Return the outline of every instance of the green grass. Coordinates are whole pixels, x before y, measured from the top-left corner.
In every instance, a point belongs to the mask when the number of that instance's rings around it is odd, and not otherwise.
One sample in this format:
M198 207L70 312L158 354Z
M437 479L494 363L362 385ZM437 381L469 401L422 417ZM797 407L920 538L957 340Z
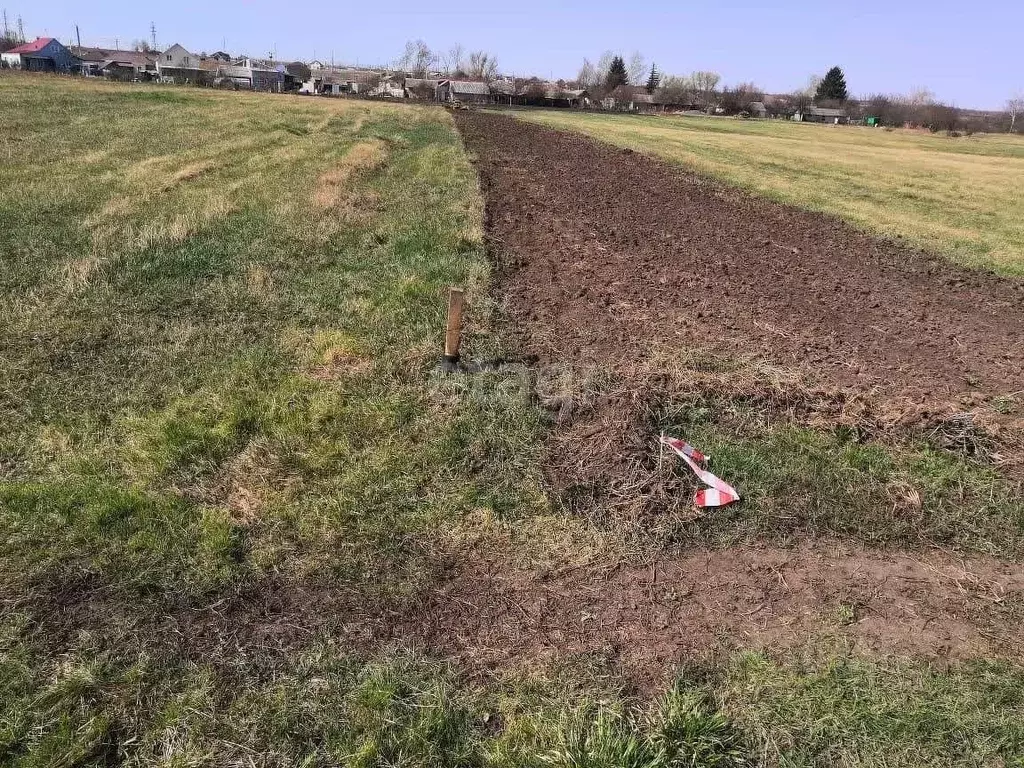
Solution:
M540 481L542 418L509 373L446 379L435 374L448 285L470 289L469 355L504 352L492 312L476 179L445 112L362 102L112 85L35 76L0 76L0 411L0 764L13 766L160 765L550 766L813 765L884 765L901 755L923 764L1015 764L1021 757L1020 669L984 661L937 671L920 662L851 657L748 656L713 660L653 693L638 693L600 658L564 658L532 668L480 669L395 646L349 647L341 633L298 627L321 596L387 613L406 610L429 593L450 553L486 545L492 527L519 527L534 540L519 556L549 562L592 545L596 532L553 511ZM988 474L972 479L949 457L852 445L838 436L727 428L715 421L666 413L664 421L692 429L749 488L756 514L729 524L756 537L772 519L773 500L808 472L864 473L870 484L836 496L807 497L810 532L841 526L848 499L906 476L936 478L934 529L967 548L986 548L952 522L957 508L1004 501ZM999 532L970 517L998 552L1017 551L1012 527ZM772 466L765 457L792 443L802 447L788 464ZM923 454L936 466L920 474L913 464ZM342 612L326 624L335 629L350 619Z
M900 236L917 245L944 254L963 264L990 268L1007 275L1024 275L1024 192L1019 181L1024 175L1024 139L1016 135L986 135L955 138L912 131L888 131L863 127L798 124L786 121L754 121L708 117L640 116L552 111L521 111L517 116L554 128L579 131L603 141L656 155L780 201L842 217L862 228L887 237Z

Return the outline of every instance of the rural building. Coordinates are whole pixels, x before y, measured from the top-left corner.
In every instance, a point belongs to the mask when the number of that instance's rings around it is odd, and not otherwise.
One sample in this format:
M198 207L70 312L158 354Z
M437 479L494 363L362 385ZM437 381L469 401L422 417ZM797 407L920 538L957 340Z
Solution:
M850 122L846 111L841 109L812 106L802 110L795 112L792 119L798 122L810 122L840 124Z
M9 68L40 72L57 72L66 73L77 72L80 66L80 60L66 47L54 38L42 37L32 42L22 44L0 54L0 58Z
M223 51L217 51L207 56L206 58L224 64L229 64L233 61L231 55Z
M655 91L651 96L651 103L655 111L666 112L700 111L699 106L691 102L686 101L679 95L674 96L669 92Z
M591 105L590 94L584 89L567 89L557 83L547 82L533 82L515 91L514 102L521 105L542 106L560 108L575 108ZM497 90L498 83L491 83L492 92ZM501 85L511 85L505 82Z
M382 78L380 72L369 70L356 70L325 67L313 68L311 65L312 76L298 88L300 93L320 95L368 94L380 86Z
M414 99L431 100L438 100L437 88L442 80L427 78L419 78L407 77L404 82L404 86L406 97Z
M489 88L494 102L502 104L511 104L516 103L517 90L513 81L509 80L498 80L490 83Z
M350 69L339 68L329 70L336 81L342 83L345 92L356 94L365 94L379 85L383 77L379 71L372 70Z
M150 80L156 77L158 52L146 52L88 47L78 47L72 46L70 50L80 61L80 74L89 77L103 77L126 81Z
M617 87L601 100L601 106L605 109L652 112L665 110L667 105L665 101L654 95L647 93L646 88L642 86L623 85Z
M272 68L256 66L254 62L248 60L242 65L220 65L217 69L214 84L220 86L233 86L237 89L277 92L285 91L285 82L286 74L282 65Z
M397 98L401 99L406 97L406 91L403 85L394 77L382 77L379 84L367 92L368 96L388 98Z
M455 102L483 104L491 103L492 97L488 83L472 81L444 80L439 83L437 91L439 100L443 102Z
M157 58L157 71L160 80L164 82L189 83L200 83L207 82L209 78L209 70L205 70L201 65L201 57L190 52L179 44L175 44L160 54Z
M768 118L768 110L764 103L760 101L755 101L750 103L748 110L751 116L757 118Z

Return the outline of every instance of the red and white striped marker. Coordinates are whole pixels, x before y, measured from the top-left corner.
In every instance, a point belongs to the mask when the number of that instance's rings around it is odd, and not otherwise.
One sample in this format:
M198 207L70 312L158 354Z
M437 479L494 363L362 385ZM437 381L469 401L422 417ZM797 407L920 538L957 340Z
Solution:
M661 442L671 448L709 488L697 490L694 499L696 505L703 508L723 506L741 499L738 492L730 485L719 478L714 474L700 467L698 462L703 463L707 460L701 452L688 443L680 439L662 435Z

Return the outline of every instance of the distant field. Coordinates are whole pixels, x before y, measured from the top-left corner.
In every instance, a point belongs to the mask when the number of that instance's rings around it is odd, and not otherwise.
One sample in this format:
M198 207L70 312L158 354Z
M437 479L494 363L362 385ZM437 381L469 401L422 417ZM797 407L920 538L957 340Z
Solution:
M365 102L108 84L56 77L0 74L0 765L27 768L115 765L148 766L561 767L1019 765L1024 751L1024 669L1006 658L953 657L940 663L855 648L841 633L861 620L857 594L831 597L798 647L751 647L736 633L697 658L664 658L665 675L643 688L618 665L639 643L531 655L532 634L497 650L487 625L474 643L459 630L477 617L452 586L497 604L499 618L533 616L486 566L505 557L540 585L579 570L599 575L565 597L573 606L556 620L570 638L605 621L584 606L595 593L621 604L610 578L633 558L632 540L561 510L547 495L541 465L547 420L521 368L445 378L436 372L448 285L468 287L468 357L510 356L494 304L477 177L449 115L444 110ZM839 431L791 431L737 412L729 422L748 431L717 429L708 403L679 408L679 415L759 497L739 516L708 519L723 541L761 539L762 530L742 520L765 509L810 511L832 546L903 543L892 529L955 531L941 540L966 552L1013 556L1019 550L1000 480L964 460L925 449L855 445ZM890 524L890 490L902 499L925 478L923 511ZM633 565L651 584L651 615L642 601L646 637L658 637L653 615L654 561ZM645 550L672 559L656 531L643 531ZM699 553L722 542L709 536L676 540ZM812 498L803 481L813 475L835 488ZM769 545L790 534L757 516ZM881 511L877 526L845 510Z
M522 111L518 116L553 127L578 131L621 146L658 155L754 191L796 205L841 216L856 225L886 236L900 235L918 245L939 252L965 265L989 267L1005 274L1024 275L1024 136L988 135L955 138L901 130L891 131L863 127L807 125L783 121L748 121L732 119L668 116L605 115L564 111Z

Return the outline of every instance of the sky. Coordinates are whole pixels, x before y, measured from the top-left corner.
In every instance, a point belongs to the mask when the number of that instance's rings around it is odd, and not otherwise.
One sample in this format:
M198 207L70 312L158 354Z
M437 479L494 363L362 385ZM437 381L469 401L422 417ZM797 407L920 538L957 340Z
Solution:
M275 50L278 58L385 65L398 59L407 40L421 38L436 52L460 43L468 50L485 50L498 57L501 72L558 79L575 77L585 56L595 63L606 49L628 56L638 50L664 74L685 74L696 69L720 72L723 85L752 81L767 92L791 92L834 65L843 67L851 94L906 93L926 87L941 100L961 107L999 109L1013 93L1024 91L1024 0L856 0L846 3L817 0L777 0L771 4L737 0L716 0L701 3L636 0L632 2L519 0L493 4L457 0L428 11L424 2L343 3L318 0L283 3L278 0L177 0L172 3L140 3L136 0L0 0L11 24L22 15L27 36L48 35L70 42L78 24L83 44L111 46L149 37L150 23L155 23L160 48L178 42L194 52L218 50L264 56Z

